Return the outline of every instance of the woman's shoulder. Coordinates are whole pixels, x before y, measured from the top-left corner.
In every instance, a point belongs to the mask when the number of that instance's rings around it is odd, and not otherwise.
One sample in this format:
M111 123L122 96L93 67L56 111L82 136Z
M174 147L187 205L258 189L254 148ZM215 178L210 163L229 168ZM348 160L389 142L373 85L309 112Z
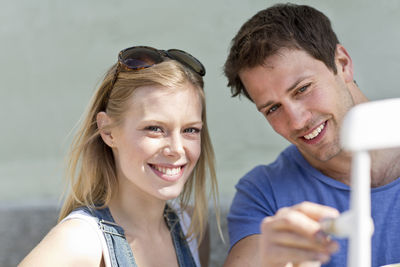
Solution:
M68 266L72 265L83 266L100 266L102 258L102 247L95 229L87 221L76 218L72 218L63 221L54 227L20 264L20 266Z

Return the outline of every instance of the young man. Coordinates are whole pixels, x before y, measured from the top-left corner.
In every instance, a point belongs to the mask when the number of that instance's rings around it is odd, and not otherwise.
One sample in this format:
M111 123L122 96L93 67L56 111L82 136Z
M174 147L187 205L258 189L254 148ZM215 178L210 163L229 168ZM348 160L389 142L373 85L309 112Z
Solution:
M347 239L333 240L321 230L320 219L335 217L349 208L351 155L340 148L339 134L344 115L352 106L368 101L354 81L352 61L347 51L339 42L327 17L313 7L290 4L279 4L259 12L243 25L233 40L231 50L225 65L225 71L233 96L244 95L252 101L277 133L292 143L273 163L266 166L257 166L243 177L236 186L237 190L228 218L231 247L225 266L316 266L321 262L325 266L346 266L347 256ZM372 239L372 267L400 261L400 215L400 149L372 152L371 192L372 210L375 229Z

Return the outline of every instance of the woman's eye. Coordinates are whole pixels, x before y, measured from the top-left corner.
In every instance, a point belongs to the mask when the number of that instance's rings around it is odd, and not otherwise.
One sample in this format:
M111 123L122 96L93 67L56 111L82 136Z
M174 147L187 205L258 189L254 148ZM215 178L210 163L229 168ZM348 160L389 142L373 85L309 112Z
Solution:
M188 128L184 130L185 133L196 134L194 133L199 133L201 130L197 128L191 127L193 128Z
M153 132L160 132L161 134L162 130L160 127L156 126L150 126L146 127L146 130Z

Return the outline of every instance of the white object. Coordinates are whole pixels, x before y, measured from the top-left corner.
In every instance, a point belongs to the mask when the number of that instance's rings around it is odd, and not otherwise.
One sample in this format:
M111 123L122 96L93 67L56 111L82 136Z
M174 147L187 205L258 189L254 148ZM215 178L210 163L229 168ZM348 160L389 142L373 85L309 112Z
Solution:
M352 108L346 115L342 126L341 137L342 146L347 150L354 151L362 151L385 148L400 146L400 98L394 98L390 99L368 102L360 104Z
M346 221L347 228L338 227L340 234L349 237L348 267L371 267L371 238L373 231L373 225L371 214L370 184L371 182L370 171L371 165L370 161L369 150L386 148L400 146L400 98L368 102L357 105L350 110L346 115L344 119L341 131L341 143L343 148L353 153L351 177L351 185L350 210L343 213L337 220L336 224L340 224L340 221ZM347 222L351 219L351 223Z

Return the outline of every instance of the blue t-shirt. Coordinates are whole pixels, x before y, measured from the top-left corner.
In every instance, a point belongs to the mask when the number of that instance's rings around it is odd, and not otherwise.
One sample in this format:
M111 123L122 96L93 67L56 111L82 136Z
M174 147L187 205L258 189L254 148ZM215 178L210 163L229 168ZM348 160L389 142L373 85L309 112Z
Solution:
M276 161L268 165L257 166L243 177L236 186L237 191L233 200L228 217L228 225L230 241L230 247L243 238L253 234L260 234L260 224L263 218L273 215L280 208L294 205L304 201L308 201L337 208L341 213L349 209L350 187L323 174L309 164L294 145L290 145L279 156ZM375 228L372 238L372 267L400 262L400 177L394 181L381 187L371 189L371 212ZM340 250L331 257L331 261L324 266L346 266L348 244L347 239L338 239Z

